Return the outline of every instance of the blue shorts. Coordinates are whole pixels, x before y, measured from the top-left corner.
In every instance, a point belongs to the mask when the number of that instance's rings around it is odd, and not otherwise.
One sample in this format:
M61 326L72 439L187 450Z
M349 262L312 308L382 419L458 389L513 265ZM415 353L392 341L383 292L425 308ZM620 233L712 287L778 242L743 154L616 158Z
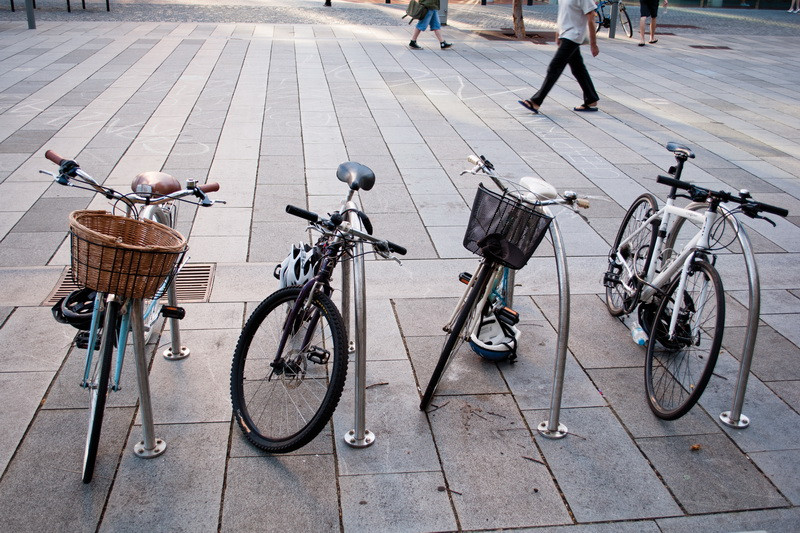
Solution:
M428 10L426 16L419 20L416 26L417 29L421 31L425 31L429 24L431 30L439 30L441 27L440 18L439 20L438 10Z

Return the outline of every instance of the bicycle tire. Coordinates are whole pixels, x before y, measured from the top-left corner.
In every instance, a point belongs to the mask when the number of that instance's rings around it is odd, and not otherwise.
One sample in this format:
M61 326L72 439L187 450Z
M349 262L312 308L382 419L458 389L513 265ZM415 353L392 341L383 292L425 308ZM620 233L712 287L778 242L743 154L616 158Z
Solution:
M715 268L706 260L696 259L691 264L676 327L676 337L668 338L669 323L674 311L675 293L680 281L680 274L673 280L656 313L648 345L645 367L645 382L648 404L655 415L661 419L674 420L683 416L695 405L710 380L719 352L724 331L725 310L724 293L721 279Z
M250 316L241 333L234 354L231 372L231 393L234 416L247 439L257 447L271 453L286 453L301 448L316 437L329 421L341 396L345 384L347 368L347 336L344 322L337 308L328 296L318 292L314 294L285 347L292 359L279 372L273 365L288 313L301 293L301 287L289 287L277 291L262 301ZM314 321L313 315L317 315L314 336L309 344L302 346L309 323ZM326 363L317 363L309 356L327 351Z
M631 38L633 34L630 18L624 5L621 2L619 5L619 20L627 37Z
M440 382L441 378L453 355L457 352L460 345L461 333L478 299L484 292L489 280L499 265L487 261L478 278L465 299L463 304L451 329L447 336L441 353L422 398L419 409L424 411L430 403Z
M116 326L120 303L116 301L112 301L107 304L100 348L100 352L95 356L100 358L91 377L90 375L90 403L89 424L85 448L82 472L82 483L89 483L93 476L107 397L111 368L112 357L115 346Z
M609 254L609 265L606 276L607 283L606 290L606 304L610 314L616 316L629 313L636 307L641 283L636 279L630 279L627 274L628 270L624 269L615 259L619 251L627 260L632 257L629 267L635 274L634 278L644 276L649 268L657 235L658 221L653 221L649 232L644 230L630 243L625 243L626 248L620 252L620 243L640 229L648 218L659 209L656 198L651 193L644 193L635 200L626 213L620 226L613 245ZM630 295L623 287L623 282L634 285L634 291ZM623 279L612 283L607 280L615 275ZM634 254L630 255L630 249L635 249Z
M602 7L598 6L595 11L595 23L597 26L597 30L598 34L599 32L603 27L603 22L605 17L603 12L602 11Z

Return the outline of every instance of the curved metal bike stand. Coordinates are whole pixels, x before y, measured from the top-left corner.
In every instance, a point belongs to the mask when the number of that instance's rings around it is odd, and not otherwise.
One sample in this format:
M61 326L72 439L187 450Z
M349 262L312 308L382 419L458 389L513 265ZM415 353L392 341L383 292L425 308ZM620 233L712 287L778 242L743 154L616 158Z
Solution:
M364 249L363 243L357 243L352 260L345 261L342 266L342 316L349 331L350 329L350 305L354 307L354 335L348 334L348 338L352 339L350 351L355 353L356 370L354 383L355 397L354 427L344 435L344 441L353 448L366 448L375 442L375 435L365 428L366 390L366 295ZM347 219L359 230L363 230L359 219L350 212ZM359 208L352 200L344 208ZM353 299L350 298L351 287L350 282L351 272L352 276Z
M741 225L737 222L739 229L737 233L739 243L742 248L748 278L749 290L748 322L732 409L724 412L719 415L720 420L728 427L742 429L749 426L749 419L741 413L742 409L754 351L760 314L760 282L755 258L749 238Z
M171 346L166 349L162 354L165 359L172 361L182 360L190 355L190 348L181 345L179 319L174 318L170 318ZM163 211L156 206L152 206L153 208L146 214L153 220L169 227L173 227L171 221ZM174 278L167 288L168 306L177 307L177 301L175 283Z
M148 369L143 330L143 313L142 300L137 298L132 300L130 311L131 315L133 348L139 392L140 410L142 425L143 440L134 446L134 451L137 456L143 458L153 458L163 454L166 449L166 442L154 436L154 428L150 395Z
M559 288L559 312L558 335L549 415L549 419L539 424L538 431L544 437L552 439L559 439L565 437L568 433L568 428L559 422L563 390L569 332L570 314L570 297L566 255L557 219L553 218L549 228L555 257Z
M737 239L742 249L748 280L749 298L747 327L738 376L731 410L722 412L719 416L722 423L729 427L737 429L743 429L749 427L750 419L741 412L743 406L755 345L760 314L760 282L755 257L749 237L740 222L731 216L737 227ZM673 249L675 240L682 224L685 219L677 219L675 227L671 230L671 240L664 245ZM692 210L700 210L708 208L705 203L692 202L686 208ZM729 211L721 207L719 208L724 211Z

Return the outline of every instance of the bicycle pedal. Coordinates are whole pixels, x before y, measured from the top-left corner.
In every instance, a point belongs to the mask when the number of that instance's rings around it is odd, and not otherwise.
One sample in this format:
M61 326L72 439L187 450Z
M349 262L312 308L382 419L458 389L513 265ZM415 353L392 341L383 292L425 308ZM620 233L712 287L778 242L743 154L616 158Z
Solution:
M496 310L496 315L499 321L510 326L516 325L520 321L519 313L508 307L504 307Z
M81 330L76 333L74 340L77 348L84 350L88 349L89 339L89 330ZM95 351L100 349L100 338L95 339L95 345L94 349Z
M467 272L463 272L461 273L460 273L458 278L461 283L468 284L471 280L472 276L473 275Z
M606 272L604 276L603 283L606 288L610 288L612 289L617 286L620 282L620 276L618 272L613 273L611 272Z
M176 306L163 305L160 311L160 314L167 318L172 318L180 320L184 318L186 313L184 308Z

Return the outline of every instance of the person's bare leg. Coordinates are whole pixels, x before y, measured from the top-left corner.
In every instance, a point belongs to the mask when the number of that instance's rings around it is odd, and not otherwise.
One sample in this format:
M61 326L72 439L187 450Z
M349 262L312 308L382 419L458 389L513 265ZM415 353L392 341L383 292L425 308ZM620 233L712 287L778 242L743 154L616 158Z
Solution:
M645 43L645 33L646 17L641 17L640 20L640 46L644 45Z
M444 41L444 40L441 34L440 30L433 30L433 32L440 44L441 43Z
M650 22L650 43L655 42L655 39L656 41L655 35L657 20L654 16Z
M413 29L411 40L413 41L416 41L421 32L422 31L415 27L414 31Z

